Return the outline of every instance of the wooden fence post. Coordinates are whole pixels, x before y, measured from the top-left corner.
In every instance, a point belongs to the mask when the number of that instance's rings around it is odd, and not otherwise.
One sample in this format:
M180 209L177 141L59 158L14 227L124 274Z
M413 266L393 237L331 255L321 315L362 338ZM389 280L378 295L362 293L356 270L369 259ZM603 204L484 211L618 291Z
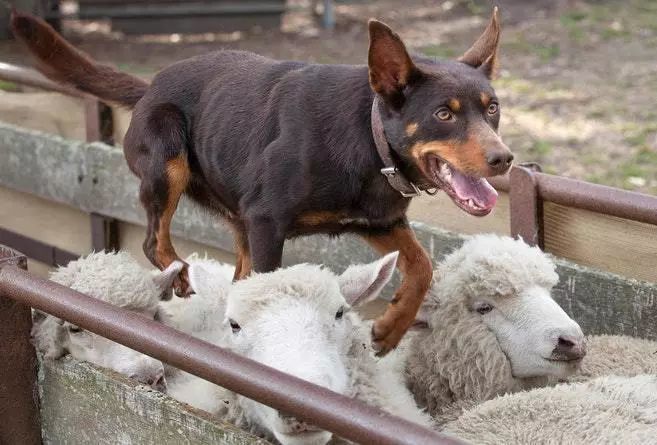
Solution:
M7 297L0 293L0 440L2 444L36 445L42 443L41 436L37 374L37 362L35 350L30 341L30 333L32 326L32 320L30 308ZM6 279L5 271L16 267L27 269L27 261L25 256L13 250L0 245L0 281Z

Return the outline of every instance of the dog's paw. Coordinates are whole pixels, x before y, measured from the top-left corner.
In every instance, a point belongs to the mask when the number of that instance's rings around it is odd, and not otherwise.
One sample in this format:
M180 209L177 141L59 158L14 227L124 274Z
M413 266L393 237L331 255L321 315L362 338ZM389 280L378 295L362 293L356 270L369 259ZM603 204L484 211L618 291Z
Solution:
M414 319L412 316L408 321L408 317L396 316L386 313L373 324L372 331L372 347L378 356L384 356L396 347L412 324Z
M173 285L174 292L178 297L185 298L189 297L195 293L192 288L190 284L188 273L188 265L186 264L174 280Z

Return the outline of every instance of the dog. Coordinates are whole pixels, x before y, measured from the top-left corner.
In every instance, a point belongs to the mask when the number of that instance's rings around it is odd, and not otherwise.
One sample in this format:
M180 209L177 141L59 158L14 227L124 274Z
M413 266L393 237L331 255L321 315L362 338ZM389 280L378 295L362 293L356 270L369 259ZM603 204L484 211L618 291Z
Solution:
M45 22L30 15L13 11L11 29L37 59L39 69L48 77L106 101L135 110L124 143L124 155L131 170L140 180L140 199L147 213L147 237L143 245L145 254L161 270L179 258L170 241L170 224L182 193L221 216L234 231L237 255L236 280L252 272L270 272L281 266L284 240L303 235L357 233L381 254L399 250L398 266L404 279L384 314L372 326L373 345L381 356L395 347L411 324L432 280L432 260L417 241L405 215L412 196L444 190L459 207L473 215L484 216L493 209L497 194L484 178L507 173L514 156L498 135L500 105L490 82L497 68L500 26L496 7L483 34L457 61L441 61L410 55L400 37L382 22L370 19L368 65L324 65L272 60L249 52L225 50L180 61L159 72L150 83L97 62L68 43ZM191 293L185 268L173 286L180 297Z

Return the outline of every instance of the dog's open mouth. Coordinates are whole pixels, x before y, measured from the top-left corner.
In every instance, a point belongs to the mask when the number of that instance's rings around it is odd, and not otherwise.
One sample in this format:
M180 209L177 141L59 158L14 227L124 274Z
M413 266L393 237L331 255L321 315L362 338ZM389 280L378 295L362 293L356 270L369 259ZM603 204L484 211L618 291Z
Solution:
M429 155L427 158L427 169L430 173L437 187L446 192L456 205L466 212L475 216L485 216L491 212L496 203L498 194L485 178L479 178L463 174L435 155Z

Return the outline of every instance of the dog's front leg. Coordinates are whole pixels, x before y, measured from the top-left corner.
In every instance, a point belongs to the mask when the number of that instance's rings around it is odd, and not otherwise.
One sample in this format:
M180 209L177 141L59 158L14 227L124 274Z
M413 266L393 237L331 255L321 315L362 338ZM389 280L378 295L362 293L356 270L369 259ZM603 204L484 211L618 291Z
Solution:
M275 270L281 266L283 248L285 237L285 232L278 223L274 219L267 217L257 217L247 221L248 242L252 268L254 272L270 272Z
M415 319L417 313L431 285L433 272L431 260L426 252L418 242L412 230L407 224L393 229L387 233L380 235L369 235L364 238L378 251L383 254L395 251L400 251L397 266L403 276L402 283L385 312L374 324L372 333L373 339L373 346L379 355L384 355L396 346Z

